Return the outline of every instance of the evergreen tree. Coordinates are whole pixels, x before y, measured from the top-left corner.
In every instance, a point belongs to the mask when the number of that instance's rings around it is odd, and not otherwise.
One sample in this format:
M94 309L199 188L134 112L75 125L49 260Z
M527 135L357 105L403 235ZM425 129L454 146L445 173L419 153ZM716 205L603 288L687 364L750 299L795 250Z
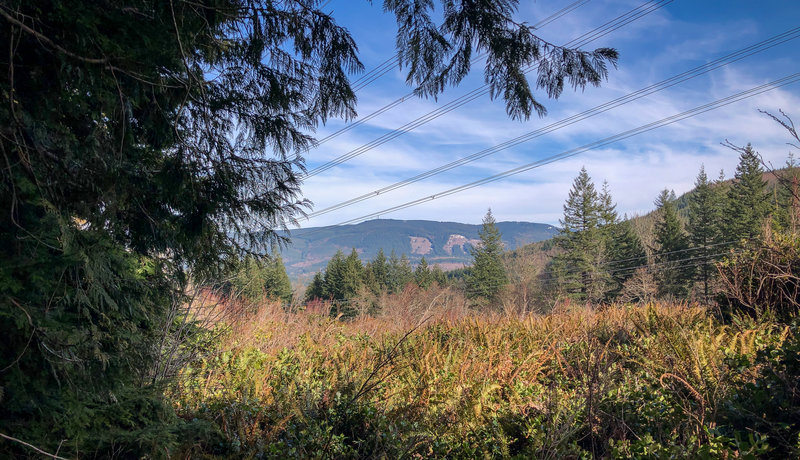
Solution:
M657 264L657 271L658 295L662 297L672 297L680 300L686 296L692 272L685 263L680 263L681 259L687 258L687 250L689 246L689 240L683 229L674 204L676 194L665 189L661 193L655 203L657 207L657 221L655 225L655 239L656 247L654 251Z
M325 270L324 279L324 291L327 297L333 300L341 301L346 299L345 294L345 258L342 250L338 250L328 263Z
M364 268L359 256L355 248L353 248L350 254L344 261L344 273L342 291L343 298L348 300L354 297L358 294L359 290L363 284L364 274Z
M426 259L423 256L420 262L417 266L414 272L414 276L416 284L423 289L427 289L434 281L433 274L427 263Z
M496 302L501 291L508 281L506 272L502 260L503 247L502 238L490 209L489 209L483 219L482 227L479 233L480 245L471 248L473 262L465 282L468 297L492 304Z
M606 295L608 299L616 298L622 289L625 282L635 275L635 268L647 264L646 252L639 236L634 230L629 220L627 219L612 226L610 232L610 238L607 249L607 257L609 261L604 268L609 274L611 282Z
M576 300L596 302L602 298L605 290L605 277L600 266L604 259L604 230L602 226L614 213L614 209L608 206L603 207L591 179L584 166L574 181L564 208L564 218L560 222L562 231L555 241L564 252L555 258L550 269L558 281L559 288Z
M292 290L290 281L279 253L275 252L274 254L261 257L248 254L234 266L230 281L226 282L226 292L231 296L244 298L252 302L261 302L268 299L279 300L289 304L292 297Z
M378 292L376 294L388 289L389 279L389 271L386 257L382 248L381 248L371 262L370 269L377 284L377 288Z
M267 257L266 277L264 285L265 291L268 298L281 300L285 304L291 303L293 295L293 289L281 256L275 247L271 255Z
M695 183L695 188L689 197L688 216L688 229L690 245L695 249L691 254L699 259L699 264L694 273L694 279L702 284L703 288L704 299L709 300L709 283L713 273L713 254L718 253L721 248L714 246L721 242L720 237L721 200L719 194L720 188L709 181L702 165Z
M434 265L431 271L431 276L434 282L438 284L440 287L445 285L447 281L447 276L442 269L438 265Z
M618 215L616 211L616 204L614 203L610 193L610 188L608 182L604 180L601 192L598 196L598 225L601 230L607 230L609 234L615 225L619 222Z
M327 295L323 275L321 272L317 272L314 276L310 284L306 289L305 297L307 301L318 299L322 300L327 298Z
M791 152L783 170L777 174L779 179L776 189L775 206L774 214L776 222L780 228L786 229L789 233L797 233L800 222L800 167Z
M723 228L726 239L735 240L745 240L755 238L760 235L764 219L767 215L769 210L769 201L766 192L766 182L763 178L763 171L759 155L753 149L749 143L745 148L736 148L740 155L733 182L728 191L726 207L723 217Z
M325 273L324 280L325 292L330 299L337 301L345 301L354 297L358 292L363 283L364 276L362 263L355 249L353 249L350 255L345 258L343 253L340 249L328 263Z
M389 260L387 272L388 283L387 284L389 293L398 293L402 291L408 283L413 281L414 275L407 256L403 253L402 257L398 258L394 250L392 250Z

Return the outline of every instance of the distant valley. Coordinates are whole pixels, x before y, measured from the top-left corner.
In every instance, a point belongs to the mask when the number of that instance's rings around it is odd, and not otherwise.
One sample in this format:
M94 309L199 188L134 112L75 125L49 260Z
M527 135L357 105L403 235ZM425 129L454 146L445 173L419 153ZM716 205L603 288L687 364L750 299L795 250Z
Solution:
M430 265L437 264L444 270L459 268L471 262L470 247L478 242L480 225L436 221L380 219L347 226L334 226L294 230L289 233L292 243L281 251L290 279L304 281L324 267L338 249L348 254L354 247L364 261L371 260L382 247L388 257L393 249L399 255L406 254L414 265L424 256ZM506 249L512 250L531 243L548 239L558 233L558 228L548 224L521 222L498 222L497 227L501 231Z

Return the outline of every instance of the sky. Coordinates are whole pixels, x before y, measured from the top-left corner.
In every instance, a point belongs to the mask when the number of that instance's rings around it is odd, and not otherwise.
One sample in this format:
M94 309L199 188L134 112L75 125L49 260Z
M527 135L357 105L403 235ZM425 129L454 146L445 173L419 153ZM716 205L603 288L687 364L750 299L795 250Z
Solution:
M479 223L489 207L497 221L527 221L558 225L573 180L584 166L598 187L606 180L620 215L639 215L650 211L660 190L671 189L679 195L691 189L702 164L711 178L733 176L739 154L721 144L727 140L736 145L751 143L768 164L783 165L792 149L787 131L758 111L778 112L781 108L800 125L800 81L642 134L533 169L511 177L394 212L383 210L429 196L629 130L789 75L800 72L800 37L648 96L427 179L323 215L299 221L302 228L335 225L378 212L381 218L412 219ZM547 109L548 115L518 122L507 117L504 100L483 96L336 167L304 179L302 192L317 211L387 186L569 117L800 26L800 2L793 0L676 0L586 45L584 49L611 47L620 52L618 64L600 88L566 89L558 99L549 99L542 89L535 96ZM413 98L302 154L309 170L351 151L483 85L483 66L479 62L465 80L433 99ZM325 7L355 38L366 73L393 56L396 26L392 15L383 12L381 1L331 0ZM574 10L538 30L539 36L552 43L563 44L647 2L643 0L588 0ZM411 91L402 68L396 68L357 92L359 116L364 117ZM520 1L515 20L534 24L575 1ZM318 140L348 125L340 120L330 120L313 134Z

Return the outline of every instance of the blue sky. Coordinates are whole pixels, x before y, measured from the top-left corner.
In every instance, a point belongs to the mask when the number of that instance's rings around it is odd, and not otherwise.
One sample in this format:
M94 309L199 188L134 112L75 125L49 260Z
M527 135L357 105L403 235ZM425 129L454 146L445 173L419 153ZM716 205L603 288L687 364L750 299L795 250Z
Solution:
M800 2L793 0L769 1L677 0L589 44L586 48L614 47L620 55L618 67L601 87L574 91L567 89L558 100L550 100L540 90L539 97L549 114L522 122L508 119L503 101L484 96L379 147L304 181L302 192L319 209L359 196L534 130L665 79L800 25ZM396 212L382 214L380 218L433 220L478 223L490 206L497 220L542 222L557 225L571 182L584 165L598 186L607 179L621 215L649 212L659 191L666 187L679 194L690 190L702 163L712 178L722 169L731 178L737 162L737 153L719 144L726 140L741 146L750 141L769 163L783 165L791 148L785 144L790 140L782 128L757 111L783 109L800 125L800 83L795 83L689 119L499 181ZM434 177L301 223L302 227L332 225L418 199L625 131L800 71L800 37L668 89ZM303 154L309 169L346 153L484 84L480 62L458 87L448 89L437 99L413 99ZM325 7L356 39L367 72L394 54L394 17L382 12L381 1L333 0ZM591 0L539 30L540 36L553 43L565 43L644 3L644 0ZM366 115L409 92L402 69L396 68L357 93L359 115ZM575 1L521 1L516 19L533 24ZM314 134L320 139L346 125L339 120L331 120Z

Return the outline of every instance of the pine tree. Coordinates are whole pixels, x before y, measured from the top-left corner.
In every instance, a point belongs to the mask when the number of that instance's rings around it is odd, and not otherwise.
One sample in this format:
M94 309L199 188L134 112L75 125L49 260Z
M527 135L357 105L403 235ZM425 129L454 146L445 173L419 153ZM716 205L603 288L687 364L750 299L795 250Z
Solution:
M426 259L423 256L420 262L417 266L414 272L414 276L416 284L421 288L426 289L431 286L434 281L433 274L427 263Z
M497 302L500 293L508 281L502 259L503 247L502 238L490 209L489 209L483 219L482 227L479 232L480 244L476 247L472 247L470 251L473 258L473 262L465 282L468 297L479 300L480 302L492 304Z
M755 238L760 235L764 219L767 215L769 210L769 201L766 192L766 182L763 178L763 171L759 155L753 149L749 143L745 148L736 148L740 153L739 163L736 169L733 182L728 191L726 207L723 217L723 228L726 239L741 241Z
M551 269L555 274L559 287L575 300L597 302L603 297L605 280L600 267L604 257L604 237L601 225L615 213L612 207L602 207L599 197L589 175L584 166L574 181L564 207L564 217L561 221L561 233L555 240L563 252L554 259Z
M800 225L800 166L791 151L783 169L780 173L777 173L779 180L776 188L775 209L773 212L777 225L791 233L797 233Z
M691 254L699 259L699 264L694 273L694 279L702 284L704 299L708 300L710 295L709 284L713 271L712 262L716 259L712 256L721 250L716 245L721 242L720 237L721 200L719 194L719 188L709 181L702 165L697 177L694 190L689 196L688 217L688 229L690 245L695 249Z
M438 284L439 287L445 286L447 280L447 276L444 272L439 265L434 265L431 271L431 276L434 282Z
M657 271L658 295L662 297L671 297L677 299L682 299L687 295L688 285L692 275L691 270L687 264L679 262L687 257L687 250L689 246L689 240L683 229L674 204L676 194L665 189L661 193L655 203L657 207L657 221L655 225L655 239L656 247L654 251L657 264Z
M611 282L605 297L610 300L617 297L625 284L635 273L635 268L647 264L646 252L639 236L634 230L629 220L626 219L612 226L610 233L610 238L606 252L608 261L604 268L609 275Z
M610 193L610 188L608 182L604 180L601 192L598 196L598 226L602 229L606 229L610 231L619 221L618 215L616 211L616 206Z
M322 300L327 298L327 292L326 294L325 284L322 272L317 272L314 276L310 284L306 289L305 297L306 301L318 300Z
M399 259L393 249L389 259L387 270L387 284L389 293L397 293L402 292L406 285L414 280L414 274L407 257L404 253Z
M293 289L280 253L277 251L277 247L275 247L272 254L267 257L267 265L266 278L264 282L264 287L267 297L273 299L279 299L285 304L291 303L293 295Z
M342 251L338 250L327 264L324 276L324 291L329 299L338 301L345 300L345 258Z
M355 248L353 248L350 254L344 261L344 273L342 291L342 297L347 300L351 299L357 295L363 283L364 273L364 268L359 256Z
M376 283L377 290L376 295L385 290L388 290L389 279L387 259L382 248L380 248L374 259L370 262L370 268Z

